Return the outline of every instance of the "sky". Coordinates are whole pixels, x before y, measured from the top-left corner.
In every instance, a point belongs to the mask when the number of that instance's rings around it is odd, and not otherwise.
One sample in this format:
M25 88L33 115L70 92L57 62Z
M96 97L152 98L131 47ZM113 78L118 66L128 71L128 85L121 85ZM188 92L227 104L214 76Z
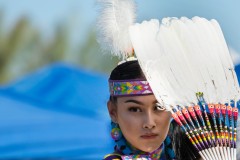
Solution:
M57 24L62 23L68 23L72 31L72 38L73 42L86 37L86 31L90 28L94 28L97 14L96 0L24 0L0 0L0 7L4 12L4 21L6 25L5 28L11 28L19 17L24 16L29 17L33 25L37 27L47 37L52 35ZM184 0L136 0L137 6L137 22L140 22L144 20L149 20L153 18L160 19L164 17L177 17L186 16L190 18L196 16L200 16L209 19L215 18L220 24L224 33L227 42L234 52L240 52L240 32L238 31L240 27L240 22L239 18L240 12L239 8L240 4L240 1L234 0L201 0L196 1Z

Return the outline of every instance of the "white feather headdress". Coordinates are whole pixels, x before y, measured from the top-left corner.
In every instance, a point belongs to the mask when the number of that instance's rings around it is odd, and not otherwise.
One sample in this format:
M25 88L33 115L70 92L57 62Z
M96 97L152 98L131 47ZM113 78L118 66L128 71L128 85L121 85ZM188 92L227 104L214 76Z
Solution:
M210 103L225 103L231 100L239 99L239 86L233 64L220 28L216 20L208 21L203 18L195 17L191 20L182 16L182 19L170 18L163 19L161 25L158 20L145 21L140 24L136 24L130 28L130 33L135 52L142 69L156 94L158 100L163 100L167 106L184 105L182 106L188 105L193 103L197 103L196 93L203 92L206 100Z
M135 18L135 5L134 0L98 0L98 1L100 8L100 13L97 25L98 30L98 41L101 45L102 49L105 50L110 51L112 54L124 59L125 59L133 54L133 49L129 34L129 27L134 24Z
M203 18L197 17L190 19L183 17L181 19L173 18L164 18L161 23L157 20L144 21L140 24L136 24L130 27L130 35L133 46L140 65L150 85L157 100L165 105L167 109L171 111L174 118L185 131L188 136L198 136L197 140L193 143L198 150L203 159L232 159L236 158L236 134L237 108L237 103L240 98L239 85L232 61L224 38L220 27L216 20L209 21ZM197 118L188 114L188 108L198 105L200 102L205 119L198 115L202 125L200 126ZM210 124L206 110L207 106L213 120L214 132ZM225 125L223 130L221 119L222 119ZM233 110L232 108L232 101L235 102ZM225 105L228 105L227 114ZM195 120L196 124L194 124L192 118ZM220 134L225 136L219 137ZM219 110L220 104L222 108ZM230 139L229 137L224 135L230 135ZM217 127L217 120L219 126ZM198 108L195 111L197 112Z

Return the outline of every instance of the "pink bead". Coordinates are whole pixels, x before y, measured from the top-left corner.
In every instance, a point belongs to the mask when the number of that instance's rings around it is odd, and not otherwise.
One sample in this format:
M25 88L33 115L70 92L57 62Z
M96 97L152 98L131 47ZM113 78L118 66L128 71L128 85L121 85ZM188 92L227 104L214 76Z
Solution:
M209 111L211 114L214 113L214 104L208 104Z

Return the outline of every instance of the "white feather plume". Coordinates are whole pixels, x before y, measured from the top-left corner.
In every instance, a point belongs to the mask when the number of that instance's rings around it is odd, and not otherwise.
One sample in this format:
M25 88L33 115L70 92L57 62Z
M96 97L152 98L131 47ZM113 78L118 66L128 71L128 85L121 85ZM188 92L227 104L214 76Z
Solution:
M98 32L98 41L100 44L103 50L108 51L112 54L124 59L132 55L133 49L131 41L129 35L129 26L133 25L135 21L135 4L134 0L98 0L98 3L100 7L100 13L97 24Z
M158 20L145 21L140 24L136 24L130 28L130 35L134 49L140 65L150 85L157 100L165 105L167 109L171 111L172 107L181 106L181 107L190 106L198 103L198 100L196 96L197 93L201 92L207 104L214 104L230 102L230 100L239 100L239 84L237 78L229 52L219 24L214 20L209 21L203 18L197 17L190 19L183 17L181 19L173 18L167 18L163 19L161 24ZM203 150L207 159L216 159L216 157L221 157L218 148L211 147L211 149ZM220 148L221 156L226 158L234 155L233 152L230 156L230 148ZM234 151L232 147L231 150Z
M193 103L197 104L196 93L203 92L205 100L209 103L224 103L229 102L229 100L239 99L239 87L233 65L226 43L219 26L215 20L209 21L203 18L195 17L191 20L183 16L181 19L173 18L167 18L163 19L161 25L158 20L145 21L142 23L130 27L130 34L137 58L146 77L149 82L154 93L158 101L163 101L168 108L170 106L181 105L185 106Z

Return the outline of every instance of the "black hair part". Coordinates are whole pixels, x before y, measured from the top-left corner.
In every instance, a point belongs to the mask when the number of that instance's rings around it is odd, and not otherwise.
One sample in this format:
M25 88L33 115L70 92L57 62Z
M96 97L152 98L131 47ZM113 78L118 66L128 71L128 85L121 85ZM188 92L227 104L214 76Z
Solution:
M123 63L119 65L114 69L113 70L110 75L110 80L120 80L137 79L145 79L145 77L143 73L137 60L133 60L135 61L128 61Z

